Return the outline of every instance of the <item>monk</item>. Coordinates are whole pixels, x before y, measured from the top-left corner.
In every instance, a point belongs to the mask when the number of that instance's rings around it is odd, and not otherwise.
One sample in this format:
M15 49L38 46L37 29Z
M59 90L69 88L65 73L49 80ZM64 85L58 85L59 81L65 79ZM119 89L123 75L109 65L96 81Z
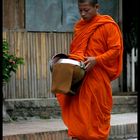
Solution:
M110 16L106 15L101 15L98 11L99 5L97 0L78 0L79 11L82 18L76 23L74 30L74 36L70 48L69 58L79 61L84 61L86 68L86 74L83 81L77 94L73 96L69 96L62 94L56 94L59 103L62 110L62 118L65 124L68 128L68 134L72 139L79 140L107 140L109 135L110 129L110 124L112 107L113 103L112 100L112 96L111 81L119 77L121 73L122 69L122 65L123 45L121 32L117 24Z

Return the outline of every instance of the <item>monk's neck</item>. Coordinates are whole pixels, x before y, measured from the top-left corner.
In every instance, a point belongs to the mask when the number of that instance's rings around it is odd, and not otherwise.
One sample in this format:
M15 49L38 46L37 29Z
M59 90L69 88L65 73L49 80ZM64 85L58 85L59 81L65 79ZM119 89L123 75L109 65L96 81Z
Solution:
M97 20L100 15L98 12L96 15L91 18L91 19L86 21L86 20L83 22L88 23L93 22Z

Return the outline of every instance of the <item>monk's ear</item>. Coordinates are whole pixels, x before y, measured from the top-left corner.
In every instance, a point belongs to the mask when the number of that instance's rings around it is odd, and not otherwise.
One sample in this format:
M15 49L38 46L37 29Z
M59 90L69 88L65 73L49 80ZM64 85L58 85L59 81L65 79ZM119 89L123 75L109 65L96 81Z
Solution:
M95 5L96 9L99 9L100 5L99 7L99 4L97 4Z

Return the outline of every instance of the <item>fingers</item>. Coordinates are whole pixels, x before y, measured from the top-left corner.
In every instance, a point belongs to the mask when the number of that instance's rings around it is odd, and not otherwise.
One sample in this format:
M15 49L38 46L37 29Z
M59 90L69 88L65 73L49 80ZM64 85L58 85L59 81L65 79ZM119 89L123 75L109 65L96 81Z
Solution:
M86 64L85 67L86 71L88 69L89 65L90 64Z
M93 57L86 57L85 63L84 61L86 71L87 71L91 70L94 66L96 62L95 58Z
M84 64L88 64L89 62L89 57L85 57L86 61L85 59Z

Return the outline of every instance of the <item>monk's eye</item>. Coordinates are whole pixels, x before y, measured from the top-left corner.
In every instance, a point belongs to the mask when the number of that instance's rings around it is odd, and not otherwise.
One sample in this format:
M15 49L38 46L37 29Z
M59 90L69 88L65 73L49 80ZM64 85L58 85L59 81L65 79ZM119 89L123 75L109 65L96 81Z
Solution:
M86 13L89 12L89 9L80 10L82 9L78 10L81 12L79 13L86 12Z
M88 9L86 9L83 11L87 12L90 10Z

